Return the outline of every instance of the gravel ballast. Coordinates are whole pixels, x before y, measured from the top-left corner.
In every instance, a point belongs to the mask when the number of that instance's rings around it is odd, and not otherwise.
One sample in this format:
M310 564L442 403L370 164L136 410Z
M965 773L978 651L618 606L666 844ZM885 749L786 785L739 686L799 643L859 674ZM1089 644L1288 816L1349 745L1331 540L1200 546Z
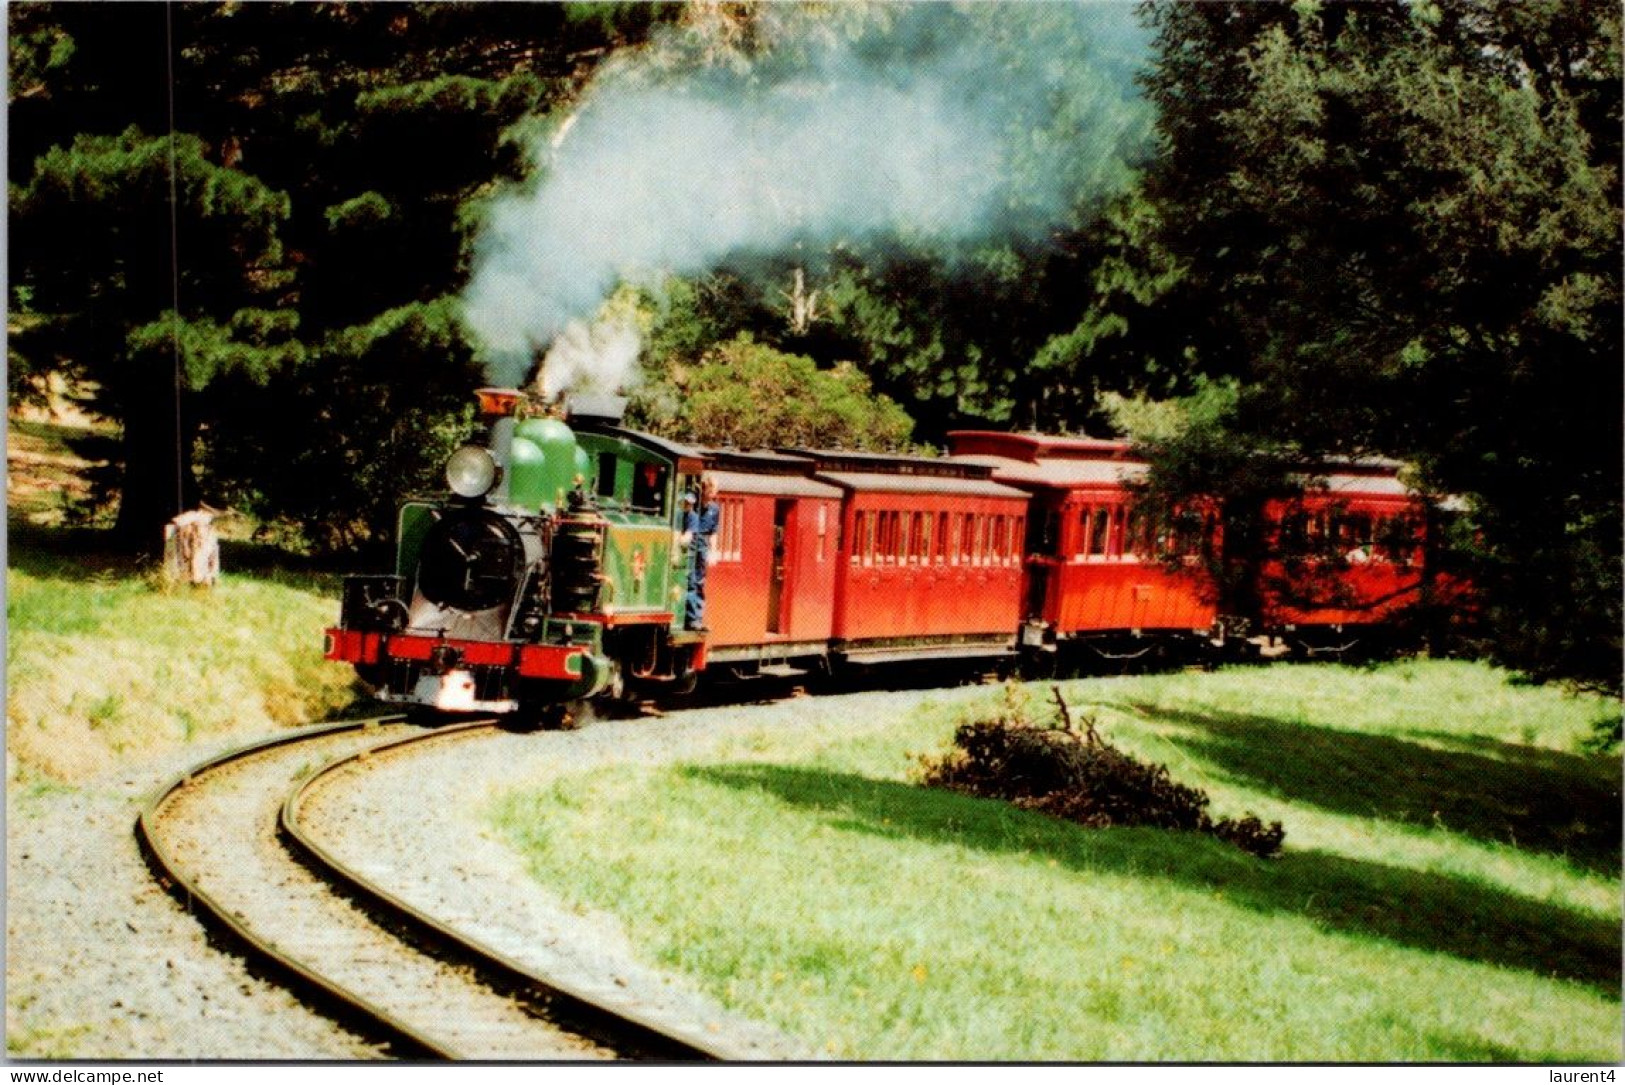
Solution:
M7 1037L11 1058L345 1060L380 1058L378 1050L249 972L241 960L211 946L200 926L154 882L134 843L133 824L146 797L180 771L222 747L216 744L71 790L9 782L7 810ZM494 794L573 772L620 763L649 765L702 756L717 742L748 732L838 723L857 732L895 720L925 697L945 704L978 694L972 689L851 694L686 710L655 718L593 722L576 731L515 734L430 745L431 755L385 759L321 802L319 829L325 845L385 889L521 962L654 1018L697 1024L740 1057L765 1060L810 1057L794 1040L723 1010L685 981L642 963L612 916L580 913L527 874L519 857L492 837L480 816Z
M225 743L197 749L73 789L8 780L7 793L7 993L7 1054L14 1059L321 1059L344 1060L380 1057L376 1048L303 1005L284 988L252 975L242 960L213 947L201 925L156 883L137 847L133 826L142 806L157 788Z

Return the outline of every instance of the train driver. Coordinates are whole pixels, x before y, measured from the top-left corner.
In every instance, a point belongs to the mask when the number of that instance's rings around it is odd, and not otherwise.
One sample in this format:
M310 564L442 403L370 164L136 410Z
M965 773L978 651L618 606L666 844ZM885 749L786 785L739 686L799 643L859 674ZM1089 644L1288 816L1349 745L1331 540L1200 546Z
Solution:
M713 479L707 477L702 479L698 508L694 507L689 496L685 496L684 536L691 546L692 559L689 571L688 588L685 603L685 628L697 631L707 631L704 621L704 599L707 568L712 559L714 543L720 520L720 506L717 500L717 488Z

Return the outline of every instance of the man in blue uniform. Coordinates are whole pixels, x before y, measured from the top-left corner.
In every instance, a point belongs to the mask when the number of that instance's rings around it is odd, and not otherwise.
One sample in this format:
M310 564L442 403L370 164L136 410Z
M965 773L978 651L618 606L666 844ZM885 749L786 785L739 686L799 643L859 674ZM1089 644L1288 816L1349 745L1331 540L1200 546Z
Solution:
M705 588L706 576L720 519L720 506L716 499L717 489L713 480L707 478L702 481L698 508L694 508L692 495L685 495L684 537L691 549L691 560L685 606L685 627L693 631L708 631L704 623Z

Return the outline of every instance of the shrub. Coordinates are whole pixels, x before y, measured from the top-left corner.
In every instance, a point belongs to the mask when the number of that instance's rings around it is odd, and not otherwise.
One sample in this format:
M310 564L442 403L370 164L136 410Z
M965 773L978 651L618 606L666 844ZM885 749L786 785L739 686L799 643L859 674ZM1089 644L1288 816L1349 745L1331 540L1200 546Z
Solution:
M1255 816L1214 820L1207 810L1211 799L1201 790L1175 782L1164 765L1147 765L1110 744L1098 733L1093 720L1085 717L1081 731L1074 726L1059 688L1055 688L1056 720L1048 725L1029 722L1021 694L1012 687L1003 711L995 719L966 722L956 730L953 749L939 759L922 758L921 783L980 797L997 798L1089 827L1144 826L1208 833L1261 857L1278 854L1285 836L1279 821L1266 825Z

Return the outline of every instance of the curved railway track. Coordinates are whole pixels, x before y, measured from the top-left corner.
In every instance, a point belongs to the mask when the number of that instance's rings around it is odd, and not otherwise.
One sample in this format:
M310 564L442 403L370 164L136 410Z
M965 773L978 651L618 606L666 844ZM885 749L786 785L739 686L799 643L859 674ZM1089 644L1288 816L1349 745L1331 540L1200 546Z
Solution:
M300 823L300 810L319 781L330 788L370 756L399 756L428 742L456 741L496 730L488 721L425 733L395 717L310 727L239 748L195 766L155 794L138 818L137 835L156 877L182 904L258 963L359 1032L380 1042L384 1053L401 1057L493 1061L641 1058L695 1060L721 1057L699 1038L629 1017L514 963L391 897L339 862Z

